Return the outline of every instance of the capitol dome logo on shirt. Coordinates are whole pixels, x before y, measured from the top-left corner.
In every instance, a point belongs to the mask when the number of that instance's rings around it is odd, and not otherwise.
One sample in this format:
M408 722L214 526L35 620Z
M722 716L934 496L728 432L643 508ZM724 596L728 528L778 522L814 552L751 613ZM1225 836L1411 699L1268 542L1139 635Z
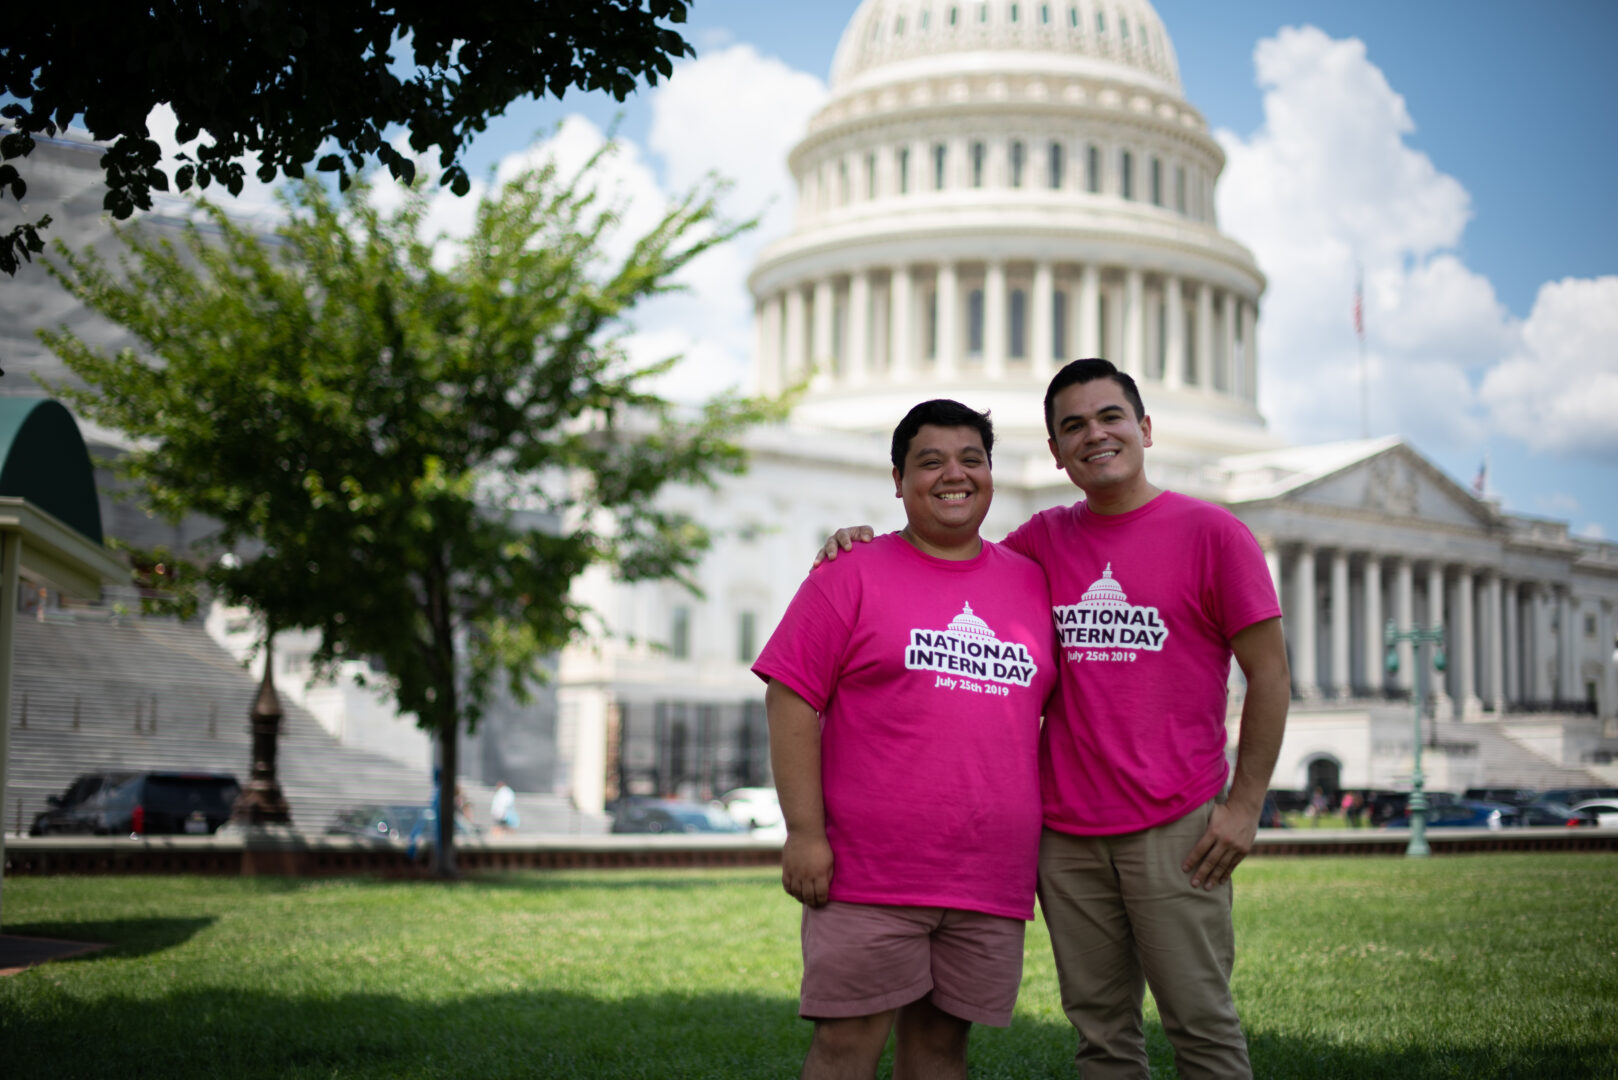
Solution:
M1026 687L1037 672L1037 666L1026 647L1020 643L1000 641L987 623L973 613L969 602L965 603L962 612L953 619L946 630L912 629L904 663L908 669L931 671Z
M1121 647L1160 652L1168 635L1168 629L1162 621L1156 608L1131 605L1120 585L1114 580L1109 562L1101 577L1094 582L1077 604L1052 606L1053 616L1063 647Z

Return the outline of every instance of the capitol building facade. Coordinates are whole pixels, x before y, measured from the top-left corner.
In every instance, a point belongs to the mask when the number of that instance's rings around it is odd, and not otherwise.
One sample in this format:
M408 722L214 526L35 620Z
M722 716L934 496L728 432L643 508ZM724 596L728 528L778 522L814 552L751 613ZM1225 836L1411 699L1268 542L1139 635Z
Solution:
M1445 627L1447 663L1428 663L1428 786L1618 784L1617 545L1571 537L1565 523L1511 514L1452 480L1399 438L1288 448L1269 432L1258 408L1257 331L1266 279L1249 251L1218 229L1213 198L1224 155L1182 90L1170 36L1146 0L1072 0L1052 3L865 0L851 19L833 61L829 97L788 159L798 196L793 229L764 250L751 275L758 388L802 393L789 422L751 434L752 472L709 491L676 491L667 498L722 534L699 572L700 599L673 585L618 586L602 574L582 582L580 596L602 613L615 635L564 653L558 683L559 779L586 808L621 792L708 795L768 780L762 687L748 670L827 533L842 524L903 525L886 461L890 429L916 401L947 395L994 414L996 499L984 534L997 539L1038 510L1080 497L1046 451L1040 401L1051 374L1073 356L1107 356L1137 379L1155 428L1147 471L1156 483L1229 506L1264 545L1283 604L1296 700L1274 786L1331 790L1409 785L1417 656L1404 644L1389 663L1384 628ZM1232 683L1232 745L1241 691L1238 673Z

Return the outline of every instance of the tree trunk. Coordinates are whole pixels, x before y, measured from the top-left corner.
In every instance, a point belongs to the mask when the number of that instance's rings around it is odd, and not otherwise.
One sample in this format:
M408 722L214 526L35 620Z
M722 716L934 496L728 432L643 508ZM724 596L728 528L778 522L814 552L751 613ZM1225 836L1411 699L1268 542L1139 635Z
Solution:
M456 804L455 795L458 770L458 720L441 725L439 731L440 761L437 778L437 835L433 850L433 871L437 877L450 878L458 876L454 847Z

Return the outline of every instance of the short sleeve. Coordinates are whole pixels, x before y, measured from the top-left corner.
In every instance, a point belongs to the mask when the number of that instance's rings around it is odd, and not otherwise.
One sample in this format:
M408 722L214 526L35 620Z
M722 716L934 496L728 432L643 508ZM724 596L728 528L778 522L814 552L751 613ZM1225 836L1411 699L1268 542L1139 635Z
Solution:
M763 680L777 679L805 699L818 712L823 712L833 693L851 635L852 617L857 595L857 572L848 559L841 565L827 562L810 573L801 586L751 669Z
M1224 516L1211 547L1216 563L1203 578L1212 585L1213 620L1228 641L1248 627L1263 620L1280 616L1281 612L1263 550L1246 525L1233 516Z

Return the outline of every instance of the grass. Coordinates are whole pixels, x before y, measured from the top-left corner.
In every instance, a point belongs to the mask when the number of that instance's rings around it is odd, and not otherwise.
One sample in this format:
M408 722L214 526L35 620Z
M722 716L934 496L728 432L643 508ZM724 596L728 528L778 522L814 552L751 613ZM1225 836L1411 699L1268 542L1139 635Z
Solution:
M113 948L0 979L0 1072L15 1080L42 1077L778 1077L797 1075L810 1028L795 1017L798 912L768 871L515 874L446 885L376 881L183 878L13 878L5 883L6 932L113 942ZM1238 965L1234 985L1259 1077L1618 1077L1618 858L1592 854L1475 856L1427 859L1259 859L1237 874ZM1074 1037L1060 1009L1044 926L1031 926L1023 989L1012 1028L975 1030L970 1058L974 1077L1071 1077ZM1172 1055L1147 999L1154 1076L1173 1076Z

